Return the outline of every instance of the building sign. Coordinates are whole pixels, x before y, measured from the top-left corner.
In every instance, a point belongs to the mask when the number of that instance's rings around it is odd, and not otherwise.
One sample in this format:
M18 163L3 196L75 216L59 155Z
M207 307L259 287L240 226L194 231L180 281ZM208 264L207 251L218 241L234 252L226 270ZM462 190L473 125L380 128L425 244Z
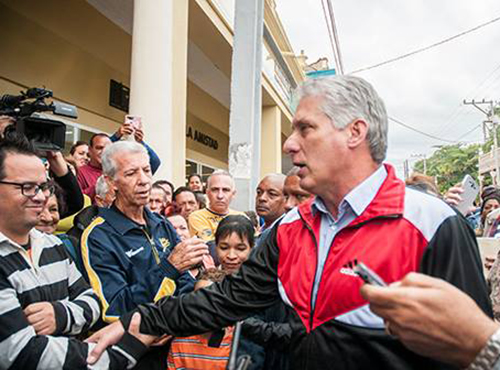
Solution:
M188 126L186 135L187 137L188 138L200 143L205 146L206 146L215 150L217 150L219 145L217 140L202 132L192 128L192 127Z
M220 162L227 163L228 161L229 139L228 135L188 111L187 115L186 136L186 148L188 149L209 157Z

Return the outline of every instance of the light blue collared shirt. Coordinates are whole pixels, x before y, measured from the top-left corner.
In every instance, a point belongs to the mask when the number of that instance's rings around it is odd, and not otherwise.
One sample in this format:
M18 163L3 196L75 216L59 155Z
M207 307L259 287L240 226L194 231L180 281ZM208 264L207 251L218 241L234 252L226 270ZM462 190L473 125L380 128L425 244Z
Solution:
M316 212L321 212L321 221L319 242L318 245L317 266L313 290L313 309L315 306L317 294L323 270L330 248L333 243L335 237L340 231L351 223L355 218L360 216L372 201L385 180L387 176L387 171L382 164L377 170L361 183L349 192L340 203L338 209L338 214L336 220L327 209L321 198L317 197L313 203L312 207L313 215Z

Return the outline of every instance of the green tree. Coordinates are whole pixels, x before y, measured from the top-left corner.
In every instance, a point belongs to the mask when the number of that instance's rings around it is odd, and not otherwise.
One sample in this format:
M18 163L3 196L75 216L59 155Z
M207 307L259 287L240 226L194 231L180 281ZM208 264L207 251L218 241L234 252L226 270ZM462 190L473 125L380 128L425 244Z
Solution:
M478 174L479 144L466 145L461 144L443 146L435 152L431 157L427 158L427 175L432 176L435 178L440 191L443 193L451 187L460 182L467 173L478 181ZM419 160L414 166L414 170L423 174L423 160Z

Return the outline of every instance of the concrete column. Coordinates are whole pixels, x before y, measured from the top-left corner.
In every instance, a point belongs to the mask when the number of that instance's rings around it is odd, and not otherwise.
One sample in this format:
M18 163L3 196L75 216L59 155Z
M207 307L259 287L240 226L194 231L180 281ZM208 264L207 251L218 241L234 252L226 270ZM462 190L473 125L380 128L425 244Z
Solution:
M282 156L281 133L281 112L278 106L268 106L263 107L262 116L261 157L260 174L260 178L269 173L280 173L282 169Z
M130 114L142 116L145 134L145 141L153 148L163 162L154 178L168 179L179 185L184 183L185 163L185 139L187 59L187 16L188 2L169 0L134 1L134 17L132 47L131 74Z
M254 210L255 189L258 183L260 175L260 137L261 101L262 57L264 0L258 0L250 1L241 0L236 1L234 45L233 50L231 88L229 163L229 169L235 180L238 192L236 198L233 202L232 207L238 210Z

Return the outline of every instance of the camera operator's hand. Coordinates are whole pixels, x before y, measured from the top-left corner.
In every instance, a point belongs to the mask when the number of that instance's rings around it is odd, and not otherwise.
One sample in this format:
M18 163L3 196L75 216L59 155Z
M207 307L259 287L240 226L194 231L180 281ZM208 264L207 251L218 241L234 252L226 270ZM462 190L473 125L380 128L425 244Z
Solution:
M180 272L184 272L188 270L202 262L204 256L209 254L208 246L204 242L204 241L196 237L185 240L176 245L171 254L167 258L170 263Z
M117 131L115 135L119 138L120 138L124 135L133 135L134 133L134 128L133 128L131 123L123 123Z
M15 124L15 119L9 116L4 115L0 115L0 138L3 138L4 132L7 127L12 125Z
M47 151L46 153L46 157L50 166L50 169L53 174L57 177L61 177L66 175L67 174L69 170L68 165L65 160L61 152L57 151Z
M134 137L135 139L138 143L142 143L144 138L144 133L142 129L143 128L137 128L134 133Z

